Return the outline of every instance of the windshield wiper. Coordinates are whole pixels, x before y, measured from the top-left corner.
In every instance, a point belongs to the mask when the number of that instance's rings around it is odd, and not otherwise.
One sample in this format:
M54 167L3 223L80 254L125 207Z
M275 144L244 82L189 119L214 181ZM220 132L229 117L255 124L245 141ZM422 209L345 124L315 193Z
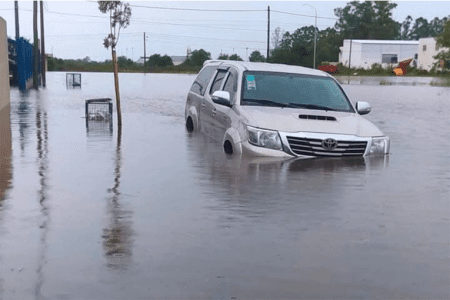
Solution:
M336 111L336 109L324 106L312 104L305 104L293 103L289 103L290 107L302 108L311 109L323 110L330 111Z
M272 106L287 107L297 107L290 104L282 103L281 103L269 100L259 99L242 99L245 101L252 102L260 104Z

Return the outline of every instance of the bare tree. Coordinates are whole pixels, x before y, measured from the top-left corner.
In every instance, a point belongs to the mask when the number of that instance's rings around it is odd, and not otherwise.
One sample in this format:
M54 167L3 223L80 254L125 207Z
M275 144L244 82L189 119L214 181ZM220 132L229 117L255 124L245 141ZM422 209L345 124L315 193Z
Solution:
M120 1L98 1L99 6L99 10L103 13L109 13L110 17L110 33L104 40L103 44L107 49L111 46L112 56L112 60L114 73L114 77L116 98L116 103L118 119L118 125L120 131L121 129L122 121L121 117L120 96L119 89L118 70L118 66L116 54L116 46L118 42L121 28L126 28L130 23L131 13L131 9L128 3L124 3Z
M285 32L284 30L283 30L279 27L277 27L272 34L272 38L271 39L273 47L273 49L275 49L279 47L281 43L283 36Z

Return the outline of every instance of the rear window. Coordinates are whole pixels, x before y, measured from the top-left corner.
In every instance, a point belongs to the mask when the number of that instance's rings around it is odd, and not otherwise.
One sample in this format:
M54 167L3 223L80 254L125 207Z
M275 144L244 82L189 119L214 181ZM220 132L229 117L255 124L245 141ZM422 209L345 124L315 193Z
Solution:
M190 91L202 95L204 95L208 84L210 80L216 69L216 66L208 66L201 70L193 84Z

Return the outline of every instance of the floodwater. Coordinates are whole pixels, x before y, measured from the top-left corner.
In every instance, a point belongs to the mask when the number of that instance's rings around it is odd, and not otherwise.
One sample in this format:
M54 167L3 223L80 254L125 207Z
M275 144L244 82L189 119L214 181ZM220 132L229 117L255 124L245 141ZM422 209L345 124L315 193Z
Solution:
M367 117L391 137L391 155L376 159L354 159L276 160L225 155L220 144L201 134L188 134L184 127L184 101L195 75L141 74L120 74L123 121L122 133L118 134L115 113L112 128L86 123L84 101L93 98L114 98L113 74L83 73L81 89L66 89L66 73L53 72L47 75L47 88L22 94L17 90L11 90L10 132L12 140L2 140L0 199L0 299L344 299L450 299L450 87L343 85L351 100L371 102L372 111Z

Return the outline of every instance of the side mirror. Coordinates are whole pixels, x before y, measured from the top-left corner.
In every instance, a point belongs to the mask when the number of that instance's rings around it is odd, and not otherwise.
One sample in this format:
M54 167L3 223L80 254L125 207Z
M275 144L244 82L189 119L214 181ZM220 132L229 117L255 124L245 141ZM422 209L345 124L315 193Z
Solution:
M230 102L230 93L226 91L215 91L212 96L212 101L217 104L226 106L230 107L232 106Z
M371 107L369 103L365 102L357 102L356 105L356 109L359 114L362 115L368 114L371 110Z

